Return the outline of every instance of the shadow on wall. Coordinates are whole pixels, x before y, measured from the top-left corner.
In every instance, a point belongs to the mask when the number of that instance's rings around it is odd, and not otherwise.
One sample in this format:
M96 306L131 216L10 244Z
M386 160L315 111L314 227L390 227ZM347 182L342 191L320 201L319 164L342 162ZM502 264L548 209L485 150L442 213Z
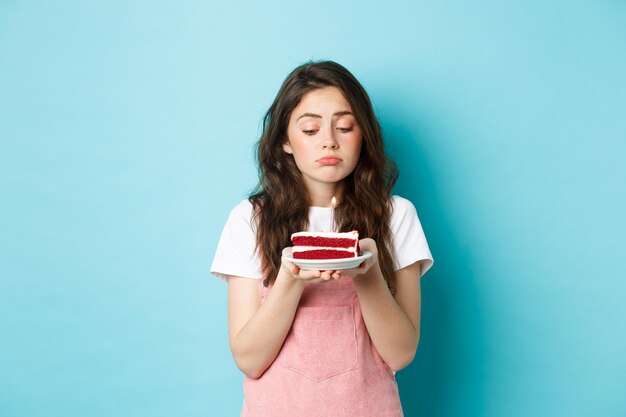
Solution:
M458 415L482 415L484 408L485 365L483 323L479 290L471 248L464 246L451 220L463 207L449 207L445 192L440 190L439 176L451 177L435 171L454 167L454 161L448 161L444 155L438 155L436 164L430 164L437 152L445 151L446 146L435 146L440 140L455 141L432 122L427 123L420 119L419 111L408 98L396 93L402 89L391 89L393 96L377 100L377 107L384 110L385 117L381 117L388 153L398 166L401 175L393 192L412 201L416 207L435 261L433 268L425 275L422 284L421 338L417 354L412 364L396 374L398 380L405 416L435 417Z

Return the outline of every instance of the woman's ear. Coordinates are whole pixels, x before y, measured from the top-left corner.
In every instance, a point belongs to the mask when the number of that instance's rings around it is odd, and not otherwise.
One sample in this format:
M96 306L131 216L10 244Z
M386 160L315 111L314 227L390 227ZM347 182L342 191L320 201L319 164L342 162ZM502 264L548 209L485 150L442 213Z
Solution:
M288 140L286 140L283 144L283 149L286 153L291 154L293 154L293 151L290 144Z

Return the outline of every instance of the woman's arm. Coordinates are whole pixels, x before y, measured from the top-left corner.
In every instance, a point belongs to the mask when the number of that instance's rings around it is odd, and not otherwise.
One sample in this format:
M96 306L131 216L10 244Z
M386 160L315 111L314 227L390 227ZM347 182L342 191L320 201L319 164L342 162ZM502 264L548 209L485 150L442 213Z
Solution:
M228 277L228 306L229 336L231 351L239 369L251 378L259 378L272 363L278 354L293 322L298 304L306 283L317 284L328 282L334 277L340 277L332 271L313 271L301 270L292 263L285 260L285 256L291 254L291 248L286 248L283 252L282 266L271 290L262 304L258 292L258 282L252 279L232 276Z
M353 278L360 304L364 321L374 345L384 361L392 370L397 371L409 365L415 356L420 336L420 311L421 303L420 282L421 266L418 261L396 272L394 277L390 277L389 285L397 290L394 298L384 279L376 258L372 266L363 274ZM364 250L377 251L373 240L366 239L372 241L365 244Z
M228 278L228 308L229 336L231 351L239 369L248 376L252 378L259 378L276 358L292 324L298 303L304 288L304 282L294 280L282 267L272 289L262 304L258 291L258 281L250 279L232 276Z

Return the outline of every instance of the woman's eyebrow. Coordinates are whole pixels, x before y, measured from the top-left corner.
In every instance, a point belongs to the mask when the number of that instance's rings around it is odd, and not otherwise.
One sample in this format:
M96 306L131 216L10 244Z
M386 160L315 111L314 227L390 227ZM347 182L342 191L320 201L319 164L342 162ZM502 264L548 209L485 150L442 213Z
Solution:
M296 121L300 120L301 118L306 117L322 118L322 116L317 114L311 113L304 113L298 117ZM352 112L348 111L340 111L333 114L333 117L337 116L352 115Z

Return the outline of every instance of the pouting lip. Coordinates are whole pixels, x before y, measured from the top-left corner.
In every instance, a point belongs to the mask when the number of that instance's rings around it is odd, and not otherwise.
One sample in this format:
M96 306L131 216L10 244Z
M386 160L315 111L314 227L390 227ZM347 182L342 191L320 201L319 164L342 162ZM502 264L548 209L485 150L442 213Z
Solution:
M328 155L330 156L325 156L315 161L323 165L334 165L339 163L343 161L340 157L332 156Z

